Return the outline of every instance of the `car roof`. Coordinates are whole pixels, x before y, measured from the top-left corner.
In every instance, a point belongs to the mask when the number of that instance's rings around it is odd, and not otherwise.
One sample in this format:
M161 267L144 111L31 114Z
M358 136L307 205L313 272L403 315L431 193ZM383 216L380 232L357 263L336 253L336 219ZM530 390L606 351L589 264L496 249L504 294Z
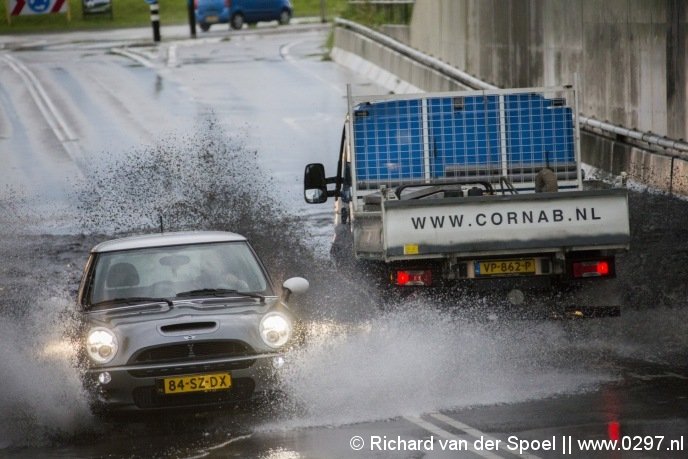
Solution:
M177 232L161 233L133 236L102 242L91 249L91 253L97 253L167 246L221 242L233 242L246 241L245 237L235 233L216 231L192 231L190 232Z

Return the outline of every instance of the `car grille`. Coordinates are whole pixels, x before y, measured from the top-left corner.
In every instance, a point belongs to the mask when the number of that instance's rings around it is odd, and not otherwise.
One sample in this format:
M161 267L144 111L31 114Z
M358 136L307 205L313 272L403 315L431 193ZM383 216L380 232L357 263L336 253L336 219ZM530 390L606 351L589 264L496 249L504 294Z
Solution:
M244 342L236 340L223 340L221 341L204 341L180 343L146 348L139 351L129 360L129 364L164 363L177 363L192 362L198 360L216 358L245 357L255 354L253 349Z
M131 376L140 378L149 377L158 377L172 375L180 375L204 373L214 371L233 370L237 370L249 368L256 362L254 358L249 360L245 360L233 362L224 362L209 364L181 366L172 365L167 367L135 370L129 370L128 372Z
M168 395L164 395L155 386L135 388L132 394L134 401L137 407L142 409L159 408L169 408L191 406L213 405L217 404L232 403L248 400L252 397L255 388L255 384L253 380L249 378L238 378L232 380L232 388L226 391L204 392Z
M236 370L248 368L255 364L255 359L250 359L233 362L223 362L193 365L193 361L239 357L249 357L255 354L254 350L244 342L235 340L223 340L221 341L202 341L190 343L182 343L145 348L135 354L129 361L130 365L153 364L169 364L163 368L147 368L127 371L133 377L155 377L180 374L191 374L219 370Z

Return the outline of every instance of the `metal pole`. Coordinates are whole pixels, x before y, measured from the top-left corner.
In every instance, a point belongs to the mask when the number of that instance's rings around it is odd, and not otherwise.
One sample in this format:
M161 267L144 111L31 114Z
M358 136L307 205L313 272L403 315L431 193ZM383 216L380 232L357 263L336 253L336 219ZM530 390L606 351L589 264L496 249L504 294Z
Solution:
M326 0L320 0L320 8L321 18L321 22L324 23L327 21L326 16Z
M195 15L194 0L189 0L187 1L188 9L188 14L190 29L190 34L191 38L196 38L197 34L196 33L196 24Z
M161 39L160 34L160 25L159 4L157 2L150 4L150 17L153 30L153 38L155 42L160 42Z

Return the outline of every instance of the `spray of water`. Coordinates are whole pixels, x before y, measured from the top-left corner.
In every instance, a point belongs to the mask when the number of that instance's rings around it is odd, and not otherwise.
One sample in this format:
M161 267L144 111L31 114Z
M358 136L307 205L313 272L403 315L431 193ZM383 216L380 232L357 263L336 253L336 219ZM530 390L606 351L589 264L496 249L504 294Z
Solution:
M359 320L321 320L311 324L306 345L292 355L283 382L292 408L287 418L260 427L267 430L347 424L387 419L403 415L419 415L433 411L505 403L515 403L566 394L575 394L598 389L601 385L618 381L624 377L624 362L647 362L652 364L684 366L688 341L685 331L688 311L674 307L628 308L621 317L580 321L516 320L506 315L495 318L488 300L480 304L456 302L453 308L439 308L437 303L416 299L397 306L394 311L365 315ZM339 308L346 308L345 301L339 300Z
M572 346L573 339L570 332L558 322L513 322L488 321L477 322L421 302L413 302L393 312L388 312L353 326L339 326L332 323L313 324L307 346L292 357L284 378L286 391L299 409L299 414L285 423L290 427L343 424L384 419L402 415L417 415L441 409L500 403L510 403L587 390L614 379L615 375L586 359L579 360Z
M81 224L84 232L114 234L148 233L160 231L160 218L166 231L201 230L220 230L237 232L248 237L278 280L293 274L295 265L306 265L297 260L311 258L311 251L304 246L306 232L296 216L290 215L283 210L278 198L280 190L269 175L262 171L256 158L256 152L247 148L240 134L227 135L225 130L211 114L197 123L193 133L186 135L173 133L164 135L156 144L135 149L120 158L97 166L89 175L89 180L77 184ZM285 252L295 256L286 259Z
M0 325L0 371L3 389L0 395L0 447L45 444L57 435L70 435L85 428L88 424L90 415L78 373L74 367L74 348L65 336L65 330L73 325L68 312L71 303L65 297L50 297L41 293L43 289L37 287L32 301L25 302L16 300L10 305L3 304L2 321ZM28 308L13 316L8 307Z
M21 190L6 188L0 198L0 320L0 377L3 386L0 395L0 448L45 444L57 435L69 434L81 429L88 418L88 411L79 378L73 364L73 348L66 337L68 329L74 325L70 313L72 305L66 293L66 280L69 276L69 261L61 259L56 253L57 246L53 237L36 235L35 231L40 223L32 203Z

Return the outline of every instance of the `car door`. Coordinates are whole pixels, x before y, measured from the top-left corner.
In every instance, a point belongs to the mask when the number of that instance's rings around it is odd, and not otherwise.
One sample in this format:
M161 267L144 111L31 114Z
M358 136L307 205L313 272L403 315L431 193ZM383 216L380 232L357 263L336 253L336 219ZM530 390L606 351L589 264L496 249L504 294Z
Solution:
M235 0L237 10L238 10L243 14L245 22L250 23L254 23L261 20L262 12L266 9L265 0Z

